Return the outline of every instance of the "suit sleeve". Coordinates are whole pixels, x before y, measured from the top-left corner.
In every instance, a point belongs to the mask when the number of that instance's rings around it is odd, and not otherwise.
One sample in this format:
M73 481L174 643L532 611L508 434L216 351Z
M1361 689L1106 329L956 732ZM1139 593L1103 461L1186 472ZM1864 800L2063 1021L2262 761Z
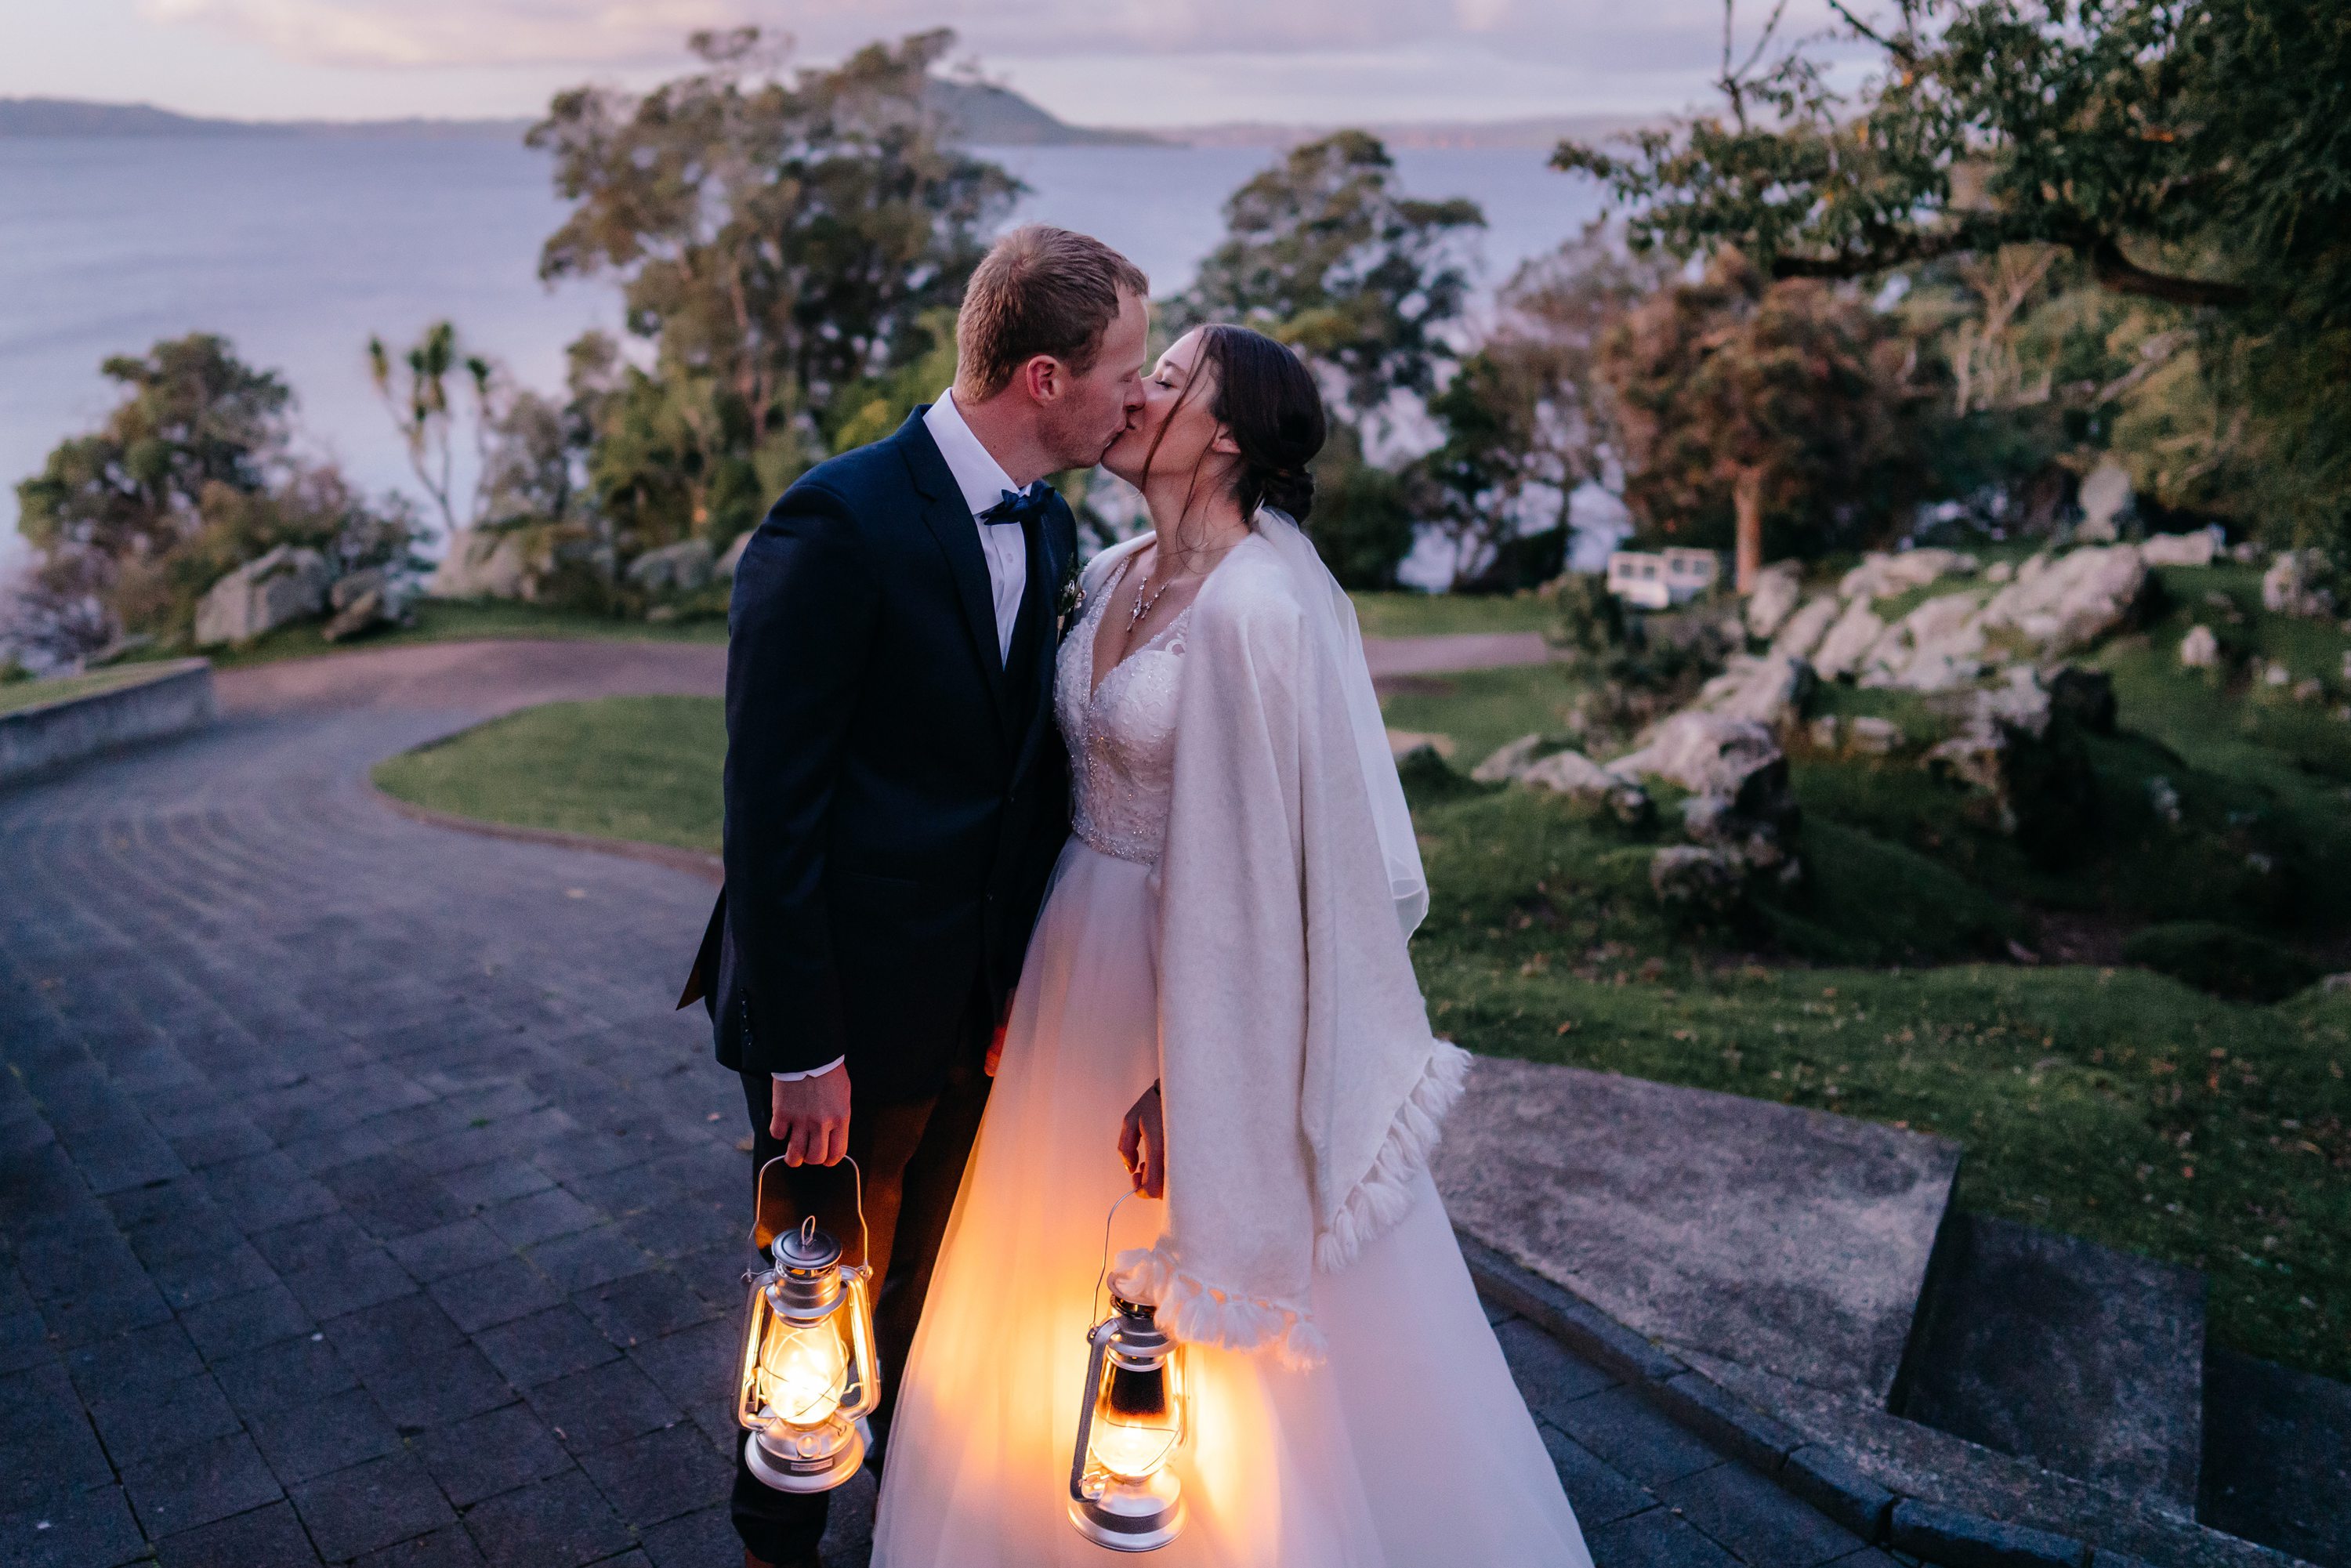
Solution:
M801 487L777 503L740 558L731 601L726 705L728 742L724 781L724 856L729 914L748 1012L742 1066L750 1071L805 1071L841 1057L849 1050L825 885L828 819L848 728L865 676L879 616L879 587L845 502L829 491Z

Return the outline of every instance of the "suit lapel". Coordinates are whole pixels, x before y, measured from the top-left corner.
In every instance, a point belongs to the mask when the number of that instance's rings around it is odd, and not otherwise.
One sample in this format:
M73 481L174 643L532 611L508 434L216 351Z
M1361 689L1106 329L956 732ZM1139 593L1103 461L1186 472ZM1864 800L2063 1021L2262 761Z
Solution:
M916 489L924 497L923 518L946 557L974 655L985 674L997 722L1007 739L1014 738L1015 727L1008 707L1004 663L999 653L991 580L973 518L960 489L923 421L926 405L915 409L896 436Z
M1024 601L1024 617L1015 634L1025 641L1029 655L1024 662L1029 678L1024 691L1009 694L1011 708L1020 733L1014 769L1016 777L1024 771L1051 717L1050 695L1057 669L1059 648L1053 634L1061 587L1070 554L1074 553L1074 524L1064 502L1056 497L1052 507L1036 528L1028 561L1029 587ZM1069 549L1062 549L1063 534L1071 535Z

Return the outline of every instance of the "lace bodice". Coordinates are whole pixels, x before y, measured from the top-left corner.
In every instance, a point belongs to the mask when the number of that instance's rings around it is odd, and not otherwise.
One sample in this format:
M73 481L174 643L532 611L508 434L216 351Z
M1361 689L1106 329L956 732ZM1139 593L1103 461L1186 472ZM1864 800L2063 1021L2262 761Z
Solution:
M1172 791L1177 707L1188 605L1152 640L1131 652L1093 688L1095 637L1134 558L1132 554L1119 564L1061 651L1056 672L1055 707L1072 766L1074 835L1101 853L1146 864L1156 863L1165 843Z

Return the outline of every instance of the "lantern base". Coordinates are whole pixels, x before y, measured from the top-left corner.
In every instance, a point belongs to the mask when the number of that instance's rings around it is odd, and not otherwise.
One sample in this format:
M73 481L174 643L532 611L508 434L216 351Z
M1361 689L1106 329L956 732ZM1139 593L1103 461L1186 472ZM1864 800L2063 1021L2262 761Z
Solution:
M1186 1514L1176 1478L1163 1471L1141 1482L1120 1481L1096 1471L1088 1473L1078 1494L1071 1498L1068 1515L1080 1533L1098 1545L1118 1552L1137 1552L1159 1549L1175 1540L1183 1529Z
M803 1456L756 1431L747 1435L744 1452L747 1467L760 1483L778 1491L803 1494L831 1490L847 1482L863 1464L867 1445L859 1428L843 1424L846 1440L824 1452Z

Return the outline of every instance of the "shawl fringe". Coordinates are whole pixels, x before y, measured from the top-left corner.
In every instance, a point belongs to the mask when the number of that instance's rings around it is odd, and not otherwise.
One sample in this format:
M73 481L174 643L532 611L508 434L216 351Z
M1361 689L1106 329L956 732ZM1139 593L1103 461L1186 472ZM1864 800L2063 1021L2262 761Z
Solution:
M1159 1324L1179 1342L1244 1352L1270 1348L1284 1366L1296 1371L1320 1366L1327 1360L1328 1343L1304 1305L1230 1295L1211 1287L1184 1270L1173 1243L1164 1239L1155 1247L1120 1253L1112 1278L1113 1287L1127 1301L1155 1307Z
M1421 1078L1400 1107L1369 1173L1349 1194L1329 1228L1316 1238L1313 1260L1319 1271L1335 1271L1352 1262L1364 1246L1385 1232L1410 1211L1414 1187L1440 1137L1442 1121L1463 1093L1471 1060L1470 1053L1452 1041L1439 1039Z

